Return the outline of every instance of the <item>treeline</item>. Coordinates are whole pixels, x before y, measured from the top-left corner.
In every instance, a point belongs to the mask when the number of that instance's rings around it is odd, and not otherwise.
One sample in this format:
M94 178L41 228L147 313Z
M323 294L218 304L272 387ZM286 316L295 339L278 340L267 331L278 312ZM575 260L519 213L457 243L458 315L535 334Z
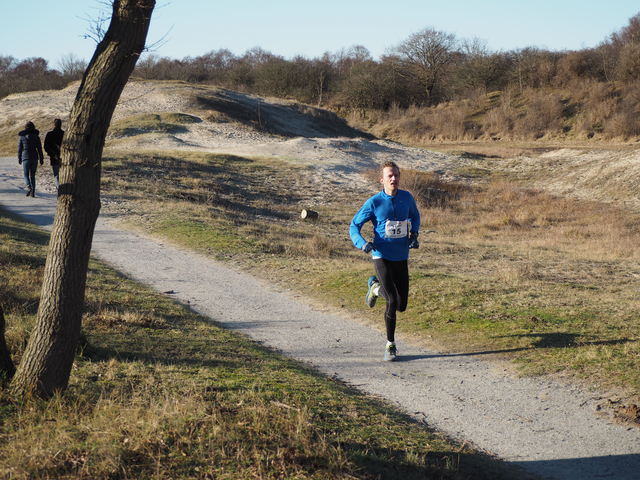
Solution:
M357 46L311 60L300 56L289 60L256 47L239 56L224 49L181 60L148 56L138 63L136 74L145 79L167 79L214 84L266 96L284 97L333 109L377 135L416 142L438 140L524 138L571 135L592 138L627 138L640 136L640 13L629 19L628 24L602 41L597 47L574 51L557 52L534 48L492 53L480 40L461 40L450 34L429 28L413 34L377 61L364 46Z
M431 29L415 33L380 59L374 61L366 47L359 46L313 59L297 57L290 60L255 47L239 57L224 49L210 52L202 56L185 58L181 60L148 56L139 62L136 71L138 76L149 79L168 79L212 83L265 95L294 98L308 103L337 105L352 109L386 109L392 106L431 105L495 91L513 90L522 91L527 88L562 87L584 80L603 82L634 82L640 79L640 14L631 18L628 25L602 42L598 47L576 51L556 52L532 48L506 52L490 52L480 40L459 40L453 35Z
M457 39L454 35L428 28L412 35L376 61L364 46L357 46L311 59L299 56L289 60L256 47L239 56L223 48L197 57L177 59L147 55L138 62L135 75L141 78L207 83L266 96L283 97L330 108L376 128L379 133L396 137L422 135L425 139L532 136L537 137L553 132L560 134L571 132L587 136L624 137L640 134L640 13L629 19L628 24L593 48L558 52L532 48L503 52L491 52L482 41ZM0 96L23 90L60 87L68 80L79 76L78 63L73 61L64 71L48 70L44 59L30 59L18 62L10 57L0 57Z
M62 57L58 70L51 68L46 60L42 58L31 58L19 60L11 56L0 56L0 99L12 93L37 90L58 89L64 88L70 82L80 78L86 67L86 62L76 57L72 53Z

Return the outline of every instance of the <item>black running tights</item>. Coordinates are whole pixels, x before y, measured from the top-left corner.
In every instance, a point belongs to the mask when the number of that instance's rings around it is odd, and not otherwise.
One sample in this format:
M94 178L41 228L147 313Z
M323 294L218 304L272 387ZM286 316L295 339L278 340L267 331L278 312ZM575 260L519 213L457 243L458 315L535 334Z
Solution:
M384 259L374 259L374 264L381 287L379 293L386 301L386 308L384 317L387 335L387 340L391 342L395 342L396 314L397 311L402 312L406 310L408 300L409 280L407 260L401 261L392 261Z

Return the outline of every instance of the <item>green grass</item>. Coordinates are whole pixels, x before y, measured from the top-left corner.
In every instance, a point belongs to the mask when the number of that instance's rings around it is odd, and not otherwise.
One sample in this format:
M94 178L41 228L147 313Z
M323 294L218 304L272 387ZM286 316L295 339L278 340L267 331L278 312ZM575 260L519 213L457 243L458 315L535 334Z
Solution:
M403 337L421 341L442 350L511 360L522 374L557 374L586 380L603 389L612 388L625 392L629 399L640 398L640 303L637 299L638 281L627 275L640 269L636 254L640 240L638 216L606 205L555 198L536 191L524 189L504 178L479 190L447 184L432 176L412 174L405 179L420 192L420 182L438 182L438 189L449 188L456 196L431 208L423 207L424 228L436 229L439 233L423 241L421 249L412 253L410 309L399 317L398 328ZM365 195L324 181L322 192L312 180L313 172L278 161L199 154L141 153L126 161L115 157L104 163L107 192L118 197L136 191L132 196L144 220L135 214L129 223L175 242L224 259L339 308L347 310L381 329L383 302L372 311L361 308L365 280L372 271L371 261L351 246L346 233L350 219ZM299 220L299 211L321 195L320 219L312 224Z
M468 167L463 167L456 169L453 173L458 176L477 179L481 178L485 178L491 176L491 170L482 167L466 166Z
M208 322L167 297L144 288L96 261L90 263L82 345L75 362L68 390L49 401L15 401L0 391L0 477L16 479L72 478L81 479L147 478L160 479L196 478L243 479L247 478L344 479L416 479L519 478L519 474L509 473L501 463L453 443L383 403L239 336ZM8 344L18 362L34 321L48 234L0 210L0 282L3 286L0 298L8 320Z

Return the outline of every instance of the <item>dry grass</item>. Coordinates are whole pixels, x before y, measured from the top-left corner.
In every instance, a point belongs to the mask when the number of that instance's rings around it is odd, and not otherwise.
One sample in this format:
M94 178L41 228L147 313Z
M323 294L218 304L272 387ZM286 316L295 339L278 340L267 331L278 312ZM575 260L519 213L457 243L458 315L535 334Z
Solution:
M406 109L392 108L385 112L373 111L349 118L353 124L367 129L378 136L410 144L425 145L437 142L487 140L496 141L549 140L558 139L572 141L589 139L603 141L632 141L640 137L640 86L636 84L617 84L585 80L575 82L568 87L560 89L536 89L510 90L491 92L484 95L441 104L434 107L410 107Z
M202 121L196 116L180 113L164 113L160 114L140 114L129 117L113 122L109 129L109 137L125 137L147 133L164 133L169 134L182 133L187 131L185 124L197 123Z
M438 231L432 238L423 238L423 248L412 253L412 286L410 311L398 322L402 333L438 343L440 348L461 351L501 351L529 373L560 373L587 378L603 387L625 388L630 396L640 395L640 357L638 351L640 305L635 296L640 278L638 259L640 240L639 216L611 205L562 198L522 186L518 182L483 172L483 182L473 187L444 181L435 174L402 170L402 186L411 190L422 205L423 228ZM319 193L306 169L281 168L273 162L194 154L187 160L167 159L163 162L176 166L172 175L162 174L163 163L155 156L138 155L123 166L104 168L110 195L151 196L154 202L140 201L136 204L145 215L131 218L138 227L273 278L269 272L281 272L277 280L327 302L346 308L380 326L380 312L363 312L360 306L364 280L371 268L367 258L351 247L346 232L350 218L364 199L340 186ZM299 209L320 194L327 200L317 208L321 217L314 224L299 220ZM135 171L157 171L145 187ZM377 173L371 173L372 189L377 187Z
M16 401L0 390L0 477L15 479L116 479L139 478L168 479L282 479L370 479L379 478L416 479L514 478L503 466L464 447L455 446L395 410L236 335L211 324L163 296L147 290L102 265L90 263L82 350L75 360L69 390L47 402L32 400ZM34 318L48 234L0 212L1 298L10 330L10 347L18 360Z

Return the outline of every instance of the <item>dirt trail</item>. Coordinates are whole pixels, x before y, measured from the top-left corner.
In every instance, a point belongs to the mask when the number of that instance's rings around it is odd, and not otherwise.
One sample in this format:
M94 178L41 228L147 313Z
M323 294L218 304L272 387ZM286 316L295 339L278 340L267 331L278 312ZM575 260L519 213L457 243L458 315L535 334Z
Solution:
M384 397L414 417L462 441L466 441L532 473L551 478L583 480L608 478L620 480L637 479L640 471L640 430L610 423L595 413L599 395L542 379L514 378L496 364L479 360L477 355L443 354L412 345L408 339L399 338L401 361L390 363L380 361L383 334L356 321L329 311L317 311L300 298L202 256L113 227L107 214L99 219L94 238L92 253L121 271L161 292L173 291L172 297L215 321L280 350L286 355L312 364L328 375L334 375L366 392ZM35 199L25 197L16 162L9 158L0 160L0 204L41 226L50 227L54 211L54 196L43 192Z

